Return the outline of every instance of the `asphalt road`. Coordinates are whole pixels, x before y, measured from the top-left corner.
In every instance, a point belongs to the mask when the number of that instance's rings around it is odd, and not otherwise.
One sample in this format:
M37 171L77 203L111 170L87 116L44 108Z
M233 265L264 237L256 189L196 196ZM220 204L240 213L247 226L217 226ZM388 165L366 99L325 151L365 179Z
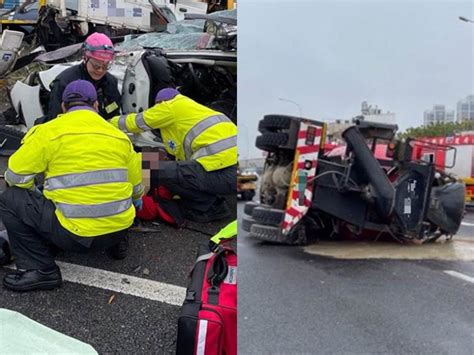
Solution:
M239 230L239 354L288 354L307 353L330 354L352 353L368 354L379 353L414 354L474 354L474 283L454 277L444 271L455 271L474 279L474 261L451 260L436 260L417 258L411 260L382 258L372 259L368 256L353 260L309 254L305 248L269 245L249 238L245 232ZM474 243L474 213L466 216L458 237L465 243ZM243 214L243 203L238 203L238 218ZM318 245L313 245L312 249L318 249Z
M101 354L109 353L128 354L154 354L175 353L177 321L181 306L172 303L166 292L168 285L177 286L184 299L184 290L188 281L188 275L194 263L198 247L202 243L207 243L209 238L208 234L214 234L231 220L227 220L214 223L204 224L189 223L189 227L203 232L198 232L187 229L177 230L164 224L154 225L148 222L145 226L156 230L148 233L131 233L129 253L128 257L122 261L111 260L102 252L87 254L66 253L59 256L58 260L74 266L87 266L96 271L109 271L119 274L120 283L124 283L130 290L139 294L144 293L144 297L112 290L116 285L97 279L98 287L90 286L86 283L65 281L60 289L49 291L41 291L26 293L13 293L0 286L0 307L16 311L46 326L91 345ZM165 288L157 288L158 297L164 296L163 302L145 297L150 294L141 289L134 289L133 277L163 283ZM68 273L70 277L81 279L80 271ZM0 281L9 269L0 267ZM235 199L231 198L228 202L235 207Z
M99 353L148 354L175 353L177 319L180 310L179 306L100 288L65 281L62 287L56 290L25 293L16 293L8 291L0 286L0 307L17 311L48 327L92 345ZM63 254L58 260L77 265L82 265L123 274L123 281L126 282L128 276L134 276L143 279L157 281L186 288L188 274L194 262L199 243L208 242L209 237L203 234L187 230L178 231L171 227L160 225L155 233L131 233L129 256L124 261L112 261L104 253L84 254ZM203 225L193 224L193 227L213 234L227 223L222 222ZM0 268L0 280L8 270ZM113 295L113 302L108 303Z

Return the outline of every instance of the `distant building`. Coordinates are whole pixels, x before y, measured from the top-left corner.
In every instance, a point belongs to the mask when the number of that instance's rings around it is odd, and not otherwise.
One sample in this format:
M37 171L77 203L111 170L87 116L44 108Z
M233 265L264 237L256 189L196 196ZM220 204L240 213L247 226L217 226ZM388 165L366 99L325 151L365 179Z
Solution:
M255 169L256 172L260 174L263 172L263 168L265 163L265 158L251 158L247 159L239 159L239 166L241 170L251 169Z
M396 117L395 113L389 112L391 111L384 112L376 105L373 107L372 105L368 105L367 101L363 101L361 105L361 114L363 115L357 117L357 119L362 119L367 121L390 124L396 124Z
M432 124L443 123L453 122L455 114L454 115L454 110L447 109L445 105L438 105L433 105L433 109L424 111L424 125L427 126Z
M327 142L336 143L341 143L344 141L341 135L343 131L352 125L354 125L356 120L361 120L374 122L381 123L392 124L396 124L396 114L388 111L384 112L377 106L368 105L367 101L363 101L361 105L361 114L355 117L350 120L345 120L337 119L333 121L327 123Z
M343 140L341 135L343 131L352 125L353 125L352 121L348 120L342 120L336 119L335 121L329 122L327 124L327 129L326 134L327 138L327 142L336 143L341 143L344 141Z
M263 168L263 165L265 165L265 158L249 158L247 159L239 159L239 165L241 169L256 168Z
M468 121L470 120L474 120L474 95L470 95L463 99L457 102L456 118L458 122Z

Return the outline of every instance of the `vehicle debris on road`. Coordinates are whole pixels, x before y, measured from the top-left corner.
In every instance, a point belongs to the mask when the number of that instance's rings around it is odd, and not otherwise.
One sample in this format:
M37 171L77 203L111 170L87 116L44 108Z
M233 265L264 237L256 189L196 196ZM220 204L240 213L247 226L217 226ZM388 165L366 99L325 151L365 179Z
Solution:
M178 24L184 29L190 20L201 32L181 33L181 32L161 34L150 47L133 50L123 49L116 53L109 72L117 78L119 90L122 94L121 101L122 113L140 112L154 105L155 92L166 87L179 87L181 93L206 106L223 113L236 122L237 65L236 28L236 10L207 15L206 19L184 20ZM49 97L51 90L50 85L61 72L78 63L82 56L81 44L76 44L41 54L23 63L23 67L17 68L6 76L4 83L9 94L4 97L11 97L11 103L6 103L0 116L4 125L0 126L0 141L6 140L0 154L9 155L19 147L21 139L26 131L33 126L35 121L48 111ZM153 147L165 149L157 130L129 136L137 147ZM195 34L203 35L210 39L205 48L197 46L191 50L180 50L181 39ZM211 24L218 23L223 20L227 30L222 30L216 35L220 27ZM119 43L117 49L121 48Z

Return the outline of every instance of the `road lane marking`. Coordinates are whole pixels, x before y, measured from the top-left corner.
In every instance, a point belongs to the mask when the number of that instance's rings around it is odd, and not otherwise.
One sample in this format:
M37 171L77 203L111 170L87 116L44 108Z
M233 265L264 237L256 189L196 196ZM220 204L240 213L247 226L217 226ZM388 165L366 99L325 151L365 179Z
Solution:
M137 277L89 267L85 266L61 262L57 262L61 269L64 280L71 282L104 289L127 294L152 300L179 306L183 303L185 297L186 289L182 287Z
M452 276L463 280L472 283L474 283L474 277L471 277L467 275L460 273L456 271L448 270L446 270L443 272Z
M473 227L474 225L474 223L465 222L461 222L461 225L466 226L468 226Z
M178 306L182 305L185 298L186 288L174 285L123 274L80 265L56 261L60 268L63 280L75 283L117 292ZM14 266L6 266L9 268L14 269Z

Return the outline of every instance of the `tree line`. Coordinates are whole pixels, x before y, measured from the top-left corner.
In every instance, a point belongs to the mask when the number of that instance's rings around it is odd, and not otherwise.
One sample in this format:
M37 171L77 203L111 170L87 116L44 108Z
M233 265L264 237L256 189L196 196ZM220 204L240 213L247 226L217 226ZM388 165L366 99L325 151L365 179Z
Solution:
M399 133L399 138L416 137L427 137L446 136L450 136L454 135L459 134L464 131L474 131L474 120L468 120L470 121L456 122L438 123L425 126L415 127L410 127L405 131Z

